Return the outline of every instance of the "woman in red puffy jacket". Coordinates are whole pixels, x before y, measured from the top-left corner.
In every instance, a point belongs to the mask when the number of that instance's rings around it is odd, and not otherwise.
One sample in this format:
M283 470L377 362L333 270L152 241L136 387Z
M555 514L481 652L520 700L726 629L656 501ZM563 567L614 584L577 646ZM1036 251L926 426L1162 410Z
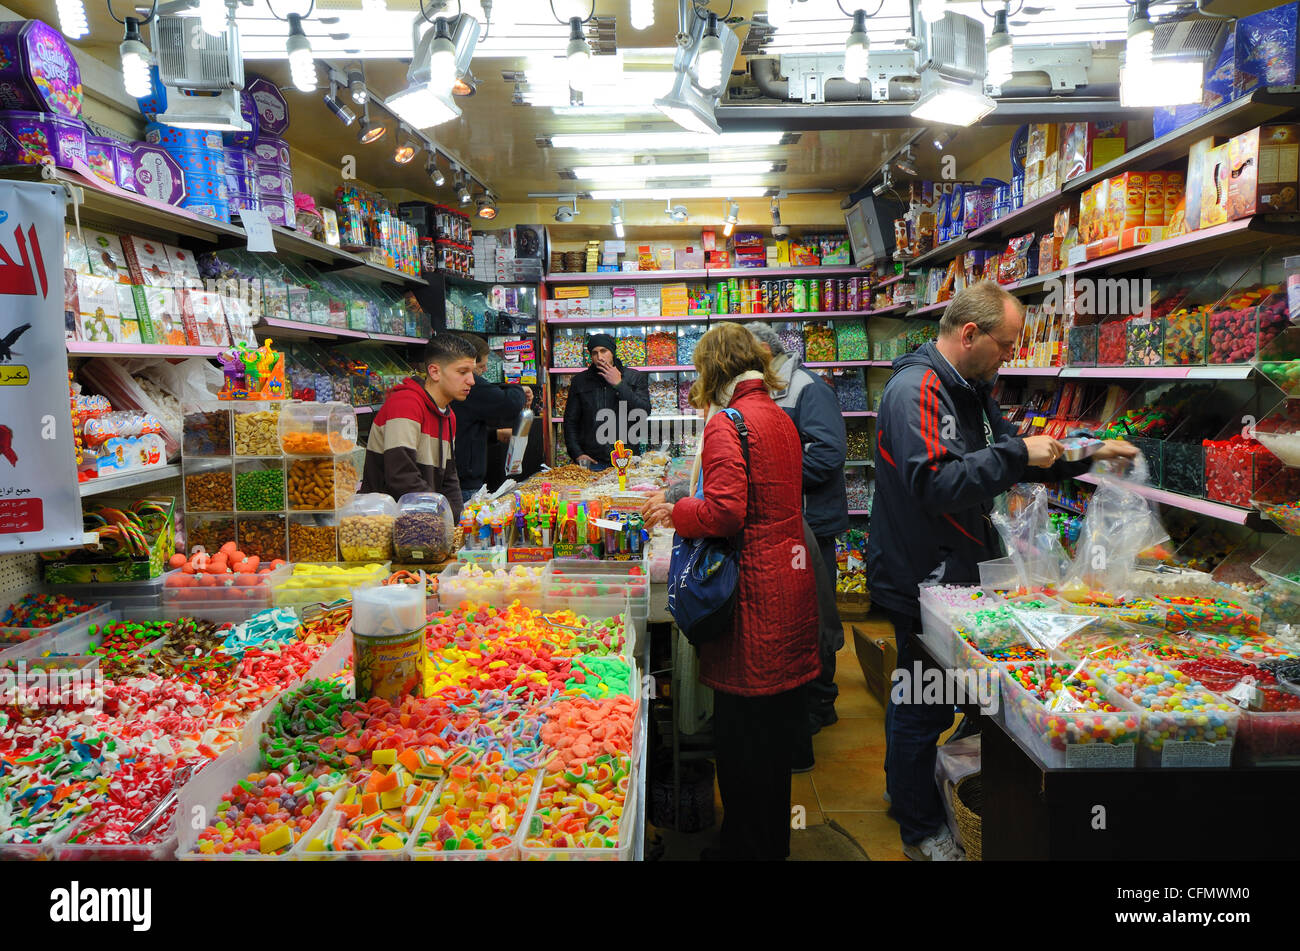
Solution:
M700 679L715 691L714 722L717 775L723 806L722 859L782 860L790 853L790 773L795 742L808 727L800 688L820 672L815 572L804 540L802 508L802 451L795 425L768 393L780 385L770 372L770 358L745 328L729 322L711 329L699 342L693 358L698 377L691 391L692 406L709 412L690 485L679 499L656 497L645 503L647 525L667 522L684 538L741 536L738 605L729 629L699 648ZM740 412L748 429L749 465L747 472L735 424L721 409L730 407ZM702 475L703 498L694 497Z

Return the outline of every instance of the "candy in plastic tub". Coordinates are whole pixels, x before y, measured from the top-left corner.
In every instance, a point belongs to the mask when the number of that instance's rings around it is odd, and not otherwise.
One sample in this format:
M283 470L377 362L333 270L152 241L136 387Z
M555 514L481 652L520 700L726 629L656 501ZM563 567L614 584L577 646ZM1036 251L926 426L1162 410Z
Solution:
M440 564L451 554L453 543L453 525L450 505L444 496L437 493L406 493L398 502L398 513L393 528L393 541L396 560L402 564Z

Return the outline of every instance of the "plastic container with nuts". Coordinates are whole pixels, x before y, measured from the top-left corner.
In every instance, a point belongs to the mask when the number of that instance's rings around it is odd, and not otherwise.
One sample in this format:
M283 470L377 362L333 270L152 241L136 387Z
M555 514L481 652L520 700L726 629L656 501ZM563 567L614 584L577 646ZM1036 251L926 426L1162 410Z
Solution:
M233 416L234 451L237 456L277 456L281 453L279 431L280 402L249 402L236 405Z
M180 550L187 555L200 548L210 553L219 551L224 544L236 540L236 527L234 515L229 513L211 514L191 514L187 513L184 520L185 528L185 544Z
M393 557L393 528L398 512L397 503L388 495L381 493L356 494L339 512L339 556L346 562L388 561Z
M333 513L325 514L290 514L288 521L288 543L289 561L295 563L317 563L334 562L338 557L338 519Z
M289 511L316 511L333 510L345 506L355 493L359 478L350 454L337 456L295 456L287 459L287 480L286 487Z
M183 458L184 510L188 512L230 512L234 510L234 488L232 464L229 458L207 458L188 456Z
M283 512L285 508L285 479L284 460L280 458L239 460L235 462L235 510L242 512Z
M437 493L407 493L400 498L398 504L399 511L393 527L394 558L400 564L440 564L452 554L454 527L450 505L445 497Z
M286 516L282 514L237 515L236 526L236 540L241 550L248 556L256 556L265 561L286 558L287 551L286 538Z
M230 456L232 452L231 410L229 406L215 401L209 403L187 404L183 405L182 436L182 453L186 456Z
M279 435L281 448L289 455L331 455L349 452L357 445L357 424L355 410L351 405L341 402L309 402L291 401L284 404L279 419Z

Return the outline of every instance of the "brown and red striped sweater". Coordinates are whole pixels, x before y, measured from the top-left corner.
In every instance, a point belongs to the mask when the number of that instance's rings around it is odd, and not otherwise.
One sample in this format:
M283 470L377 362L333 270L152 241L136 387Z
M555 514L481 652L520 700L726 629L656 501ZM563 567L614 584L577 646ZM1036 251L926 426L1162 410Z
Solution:
M454 520L459 521L463 505L454 451L456 420L450 409L440 410L421 382L410 377L392 391L375 417L368 437L361 492L383 492L397 499L409 492L437 492L446 497L451 506Z

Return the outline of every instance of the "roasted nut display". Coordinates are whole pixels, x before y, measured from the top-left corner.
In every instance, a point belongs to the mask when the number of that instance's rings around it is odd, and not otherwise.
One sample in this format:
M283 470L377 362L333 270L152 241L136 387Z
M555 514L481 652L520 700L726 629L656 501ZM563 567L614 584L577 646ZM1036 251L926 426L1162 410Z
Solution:
M202 512L232 511L234 506L234 490L232 473L228 467L224 469L185 475L185 498L187 511Z
M288 507L292 510L317 510L332 509L345 505L354 493L357 483L357 472L347 457L311 457L294 459L289 463L288 486Z
M343 561L358 561L389 560L393 557L393 535L394 517L387 515L369 515L365 516L349 516L341 519L339 527L339 548Z
M251 413L236 413L234 417L234 437L235 453L239 455L262 456L280 455L278 428L279 410L264 410Z

